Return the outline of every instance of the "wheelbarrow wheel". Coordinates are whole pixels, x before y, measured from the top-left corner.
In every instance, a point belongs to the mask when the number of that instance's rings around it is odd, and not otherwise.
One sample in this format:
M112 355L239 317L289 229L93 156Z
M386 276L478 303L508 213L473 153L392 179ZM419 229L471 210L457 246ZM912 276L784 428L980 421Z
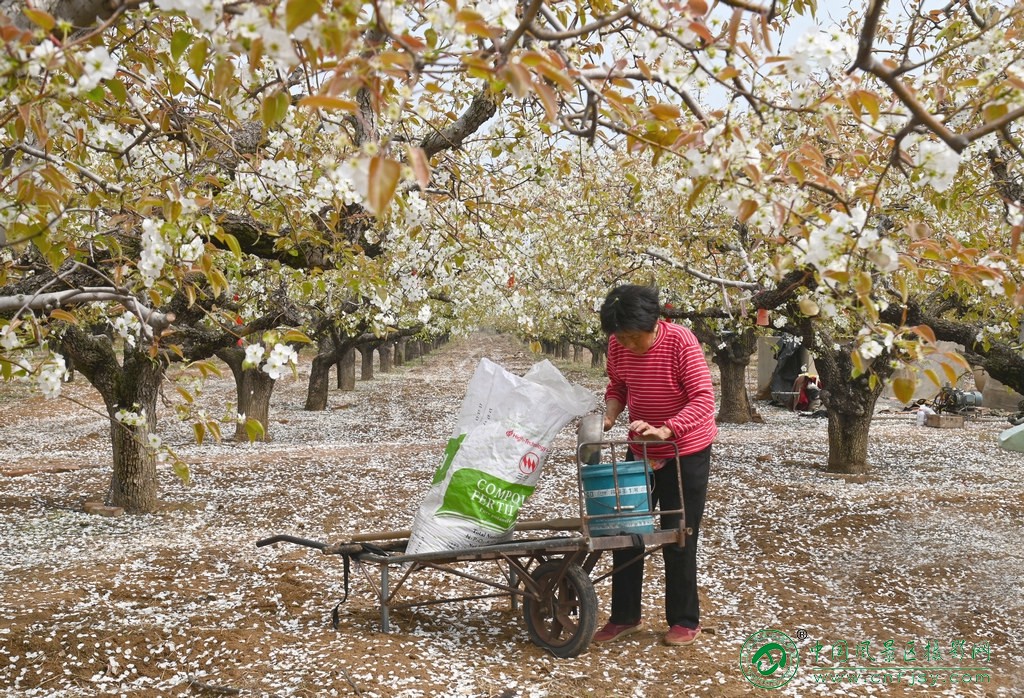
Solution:
M587 648L596 630L597 618L597 596L592 582L586 572L577 564L566 564L559 560L553 560L542 563L531 574L539 589L538 598L526 593L523 604L524 616L530 640L560 658L576 657Z

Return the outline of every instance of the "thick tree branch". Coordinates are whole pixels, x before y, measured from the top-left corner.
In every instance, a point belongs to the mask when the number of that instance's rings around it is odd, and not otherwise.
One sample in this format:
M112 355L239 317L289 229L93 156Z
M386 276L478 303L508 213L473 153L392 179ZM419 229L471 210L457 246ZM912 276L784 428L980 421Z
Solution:
M1002 342L978 342L978 327L972 324L943 318L925 309L925 305L912 301L905 305L893 303L879 314L881 320L897 326L906 325L925 325L932 330L937 340L950 342L964 346L967 360L976 365L981 365L991 376L1019 393L1024 393L1024 356L1019 348Z
M444 128L425 137L420 146L428 159L434 155L446 149L456 149L460 147L466 137L474 133L496 113L497 107L496 99L489 87L484 86L476 95L464 113L455 121Z
M133 296L121 290L111 287L85 287L46 293L26 294L16 294L0 297L0 316L8 317L29 310L35 312L48 312L58 308L70 307L95 302L118 302L135 315L147 329L148 335L158 334L170 325L174 318L173 313L166 314L148 307Z

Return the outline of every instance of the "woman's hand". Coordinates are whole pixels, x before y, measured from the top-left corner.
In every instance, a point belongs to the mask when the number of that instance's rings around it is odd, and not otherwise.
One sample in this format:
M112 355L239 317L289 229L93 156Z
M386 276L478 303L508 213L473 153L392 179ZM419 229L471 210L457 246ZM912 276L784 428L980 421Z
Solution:
M636 420L629 424L629 429L636 434L639 439L646 440L656 440L667 441L672 439L672 430L669 426L655 427L644 421L640 420Z

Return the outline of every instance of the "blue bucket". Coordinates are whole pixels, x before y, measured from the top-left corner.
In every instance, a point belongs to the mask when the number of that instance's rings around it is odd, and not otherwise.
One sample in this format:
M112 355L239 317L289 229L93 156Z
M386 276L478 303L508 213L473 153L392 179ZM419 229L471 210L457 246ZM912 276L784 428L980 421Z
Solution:
M606 535L651 533L654 529L654 520L651 514L648 483L650 469L645 461L627 461L615 463L614 470L618 483L618 502L616 502L616 492L613 465L602 463L582 466L581 475L584 491L587 516L615 515L608 518L600 518L589 522L589 529L592 535L599 536Z

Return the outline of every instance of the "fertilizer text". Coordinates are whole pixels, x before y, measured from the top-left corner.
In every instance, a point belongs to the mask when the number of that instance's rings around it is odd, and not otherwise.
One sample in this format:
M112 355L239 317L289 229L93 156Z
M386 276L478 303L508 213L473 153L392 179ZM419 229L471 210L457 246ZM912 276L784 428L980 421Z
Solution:
M514 517L525 500L525 496L520 493L506 490L482 478L477 483L476 489L471 493L471 501L487 509L504 516Z

